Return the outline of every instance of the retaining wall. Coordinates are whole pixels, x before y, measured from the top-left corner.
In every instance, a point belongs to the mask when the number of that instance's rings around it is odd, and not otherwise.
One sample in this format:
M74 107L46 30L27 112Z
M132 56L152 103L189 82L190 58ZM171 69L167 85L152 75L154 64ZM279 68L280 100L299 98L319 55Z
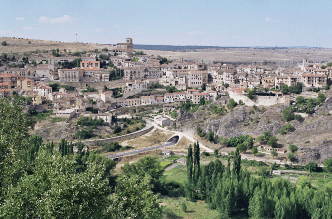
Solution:
M290 104L290 97L288 96L276 97L278 96L255 96L252 100L247 97L247 96L233 92L229 92L229 97L234 99L237 103L238 102L241 100L245 105L252 106L254 105L259 106L269 106L279 104Z
M108 144L108 143L122 141L127 140L141 136L151 131L154 127L154 126L146 124L148 125L144 128L135 132L124 135L111 138L102 139L98 139L81 141L83 144L88 146ZM77 142L73 142L74 145Z

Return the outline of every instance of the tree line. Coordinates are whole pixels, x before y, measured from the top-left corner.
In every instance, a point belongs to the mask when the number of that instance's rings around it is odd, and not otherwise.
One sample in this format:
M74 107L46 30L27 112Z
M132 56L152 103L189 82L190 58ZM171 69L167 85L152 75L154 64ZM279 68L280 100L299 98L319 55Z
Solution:
M140 175L132 173L130 177L120 176L115 176L113 172L116 162L94 152L90 152L82 143L72 144L63 139L57 144L50 142L43 142L41 136L31 136L27 133L32 124L26 113L22 113L22 108L21 104L10 103L6 98L0 98L0 134L1 138L0 145L0 218L161 218L162 211L157 202L157 198L152 191L151 175Z
M237 148L233 158L228 157L227 166L224 166L219 159L211 162L207 165L201 167L199 161L199 143L194 144L194 153L190 144L188 149L187 162L187 183L185 187L186 196L190 201L205 200L211 209L217 209L220 213L221 218L225 218L240 213L244 213L253 218L290 218L332 218L332 201L331 199L332 191L328 189L317 190L311 187L310 183L299 186L292 186L288 180L279 179L274 182L268 179L261 177L254 177L245 169L241 169L241 157L239 148Z

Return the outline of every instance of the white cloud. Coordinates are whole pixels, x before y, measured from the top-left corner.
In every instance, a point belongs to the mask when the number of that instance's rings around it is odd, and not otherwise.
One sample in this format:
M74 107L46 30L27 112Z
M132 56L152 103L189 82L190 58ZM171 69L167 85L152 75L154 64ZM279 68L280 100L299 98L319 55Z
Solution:
M28 30L34 29L38 29L38 27L34 27L26 26L22 28Z
M274 20L268 17L264 20L267 22L276 22L274 23L279 22L278 20Z
M62 23L73 22L74 18L68 15L64 15L64 16L57 18L51 18L44 16L40 17L38 22L43 23L51 23L55 24L58 23Z
M16 20L18 21L22 21L26 19L23 17L17 17Z
M106 30L103 28L98 28L93 31L99 33L101 32L104 32Z

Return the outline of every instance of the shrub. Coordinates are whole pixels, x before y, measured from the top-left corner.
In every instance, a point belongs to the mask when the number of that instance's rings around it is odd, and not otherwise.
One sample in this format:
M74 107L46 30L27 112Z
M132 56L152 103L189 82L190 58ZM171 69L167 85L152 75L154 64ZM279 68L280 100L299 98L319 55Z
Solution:
M332 170L332 158L329 159L324 162L324 167L325 167L327 171L331 172Z
M284 128L287 133L291 132L294 128L289 122Z
M187 206L185 202L182 202L181 204L181 208L185 213L187 210Z
M295 158L293 153L289 153L288 155L288 159L292 162L295 161Z
M205 156L210 156L210 153L208 152L203 152L202 154Z
M253 147L251 150L251 153L255 155L259 152L258 151L257 147Z
M296 145L294 145L290 144L289 146L289 150L293 153L297 151L298 149Z
M300 121L304 118L300 115L298 114L293 117L298 121Z
M305 165L305 168L310 172L316 172L318 167L318 164L312 161L313 162L309 162L309 163Z
M217 159L218 155L218 149L215 149L214 151L214 155Z
M3 46L6 46L7 45L6 41L4 41L0 44Z
M116 134L120 132L122 131L120 130L122 130L120 126L116 125L113 131L114 134Z

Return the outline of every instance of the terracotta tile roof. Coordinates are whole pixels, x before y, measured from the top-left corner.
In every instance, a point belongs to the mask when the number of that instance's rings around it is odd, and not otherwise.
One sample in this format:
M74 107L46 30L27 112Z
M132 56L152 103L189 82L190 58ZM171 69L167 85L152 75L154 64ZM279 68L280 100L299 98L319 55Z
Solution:
M192 95L197 96L208 96L210 94L206 93L195 93Z
M327 77L327 75L322 75L308 74L303 74L302 77Z

